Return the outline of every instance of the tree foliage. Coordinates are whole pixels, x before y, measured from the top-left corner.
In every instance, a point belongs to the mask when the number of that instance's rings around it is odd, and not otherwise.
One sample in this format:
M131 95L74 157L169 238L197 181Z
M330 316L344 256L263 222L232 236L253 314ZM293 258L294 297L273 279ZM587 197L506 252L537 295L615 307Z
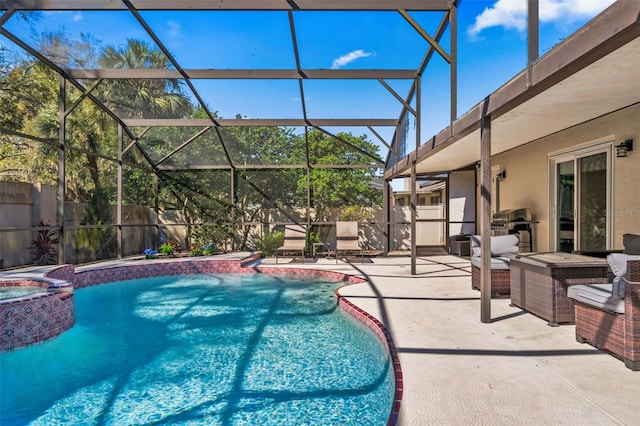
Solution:
M264 217L267 210L279 211L278 221L306 221L306 207L310 200L312 221L337 220L336 210L348 210L350 217L368 207L380 205L381 193L369 185L378 174L376 168L347 166L378 163L378 147L364 137L341 132L335 136L311 127L303 135L282 127L242 127L204 129L175 127L132 130L138 138L125 156L123 191L123 204L151 206L154 201L153 182L157 164L173 166L180 170L158 172L160 208L180 211L196 244L232 235L226 223L253 223ZM59 76L38 61L1 48L0 57L0 179L53 183L57 182L59 119L58 102ZM103 225L113 225L112 207L116 200L117 126L108 114L74 87L68 84L67 107L74 105L73 111L66 117L66 202L85 203L86 207L81 223L104 227L77 233L77 246L90 247L88 257L108 257L114 254L114 230ZM193 105L183 83L173 79L122 79L100 81L91 94L123 118L209 118L200 105ZM100 47L100 43L85 33L75 40L62 31L41 34L38 49L59 66L72 68L149 69L171 69L172 64L162 51L140 40L129 39L125 45ZM250 225L238 228L235 238L240 247L246 246L251 229ZM236 167L232 170L187 170L192 166L228 166L230 160ZM148 164L139 149L156 164ZM290 168L273 168L269 166L295 166ZM82 81L86 87L94 81ZM333 164L344 166L332 169Z

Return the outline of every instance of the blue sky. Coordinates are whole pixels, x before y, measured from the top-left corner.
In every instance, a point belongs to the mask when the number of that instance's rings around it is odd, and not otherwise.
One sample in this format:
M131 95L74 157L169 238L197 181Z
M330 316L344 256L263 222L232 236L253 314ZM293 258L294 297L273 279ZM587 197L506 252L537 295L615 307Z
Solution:
M221 12L210 14L199 12L153 12L140 13L184 68L253 68L286 69L296 68L286 12L261 12L249 13ZM321 13L302 12L294 14L302 69L416 69L429 44L396 12L378 13L342 12ZM458 115L462 114L526 67L526 0L463 0L458 8ZM300 95L297 82L288 80L232 81L193 80L194 84L211 109L227 119L236 115L259 118L301 118ZM312 118L397 118L401 108L397 100L377 81L307 81L304 86L308 115ZM108 11L46 12L33 29L13 17L4 27L27 40L33 40L34 33L62 29L74 37L88 33L98 40L100 46L125 44L127 37L153 42L130 13ZM607 7L614 0L540 0L540 51L541 55ZM426 140L449 124L449 69L444 60L435 54L422 79L422 99L423 115L421 140ZM430 34L434 34L442 14L422 12L410 14ZM387 81L402 97L406 97L410 81ZM380 128L378 132L389 139L394 129ZM347 130L357 134L370 133L362 129L332 129L331 131ZM442 38L443 49L449 50L449 33ZM16 50L7 39L0 37L0 44Z

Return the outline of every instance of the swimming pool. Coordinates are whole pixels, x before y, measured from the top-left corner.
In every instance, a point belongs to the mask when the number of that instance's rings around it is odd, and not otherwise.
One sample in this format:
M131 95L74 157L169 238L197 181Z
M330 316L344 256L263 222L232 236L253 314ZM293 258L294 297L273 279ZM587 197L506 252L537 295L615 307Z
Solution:
M60 423L105 424L141 424L160 423L240 425L271 424L314 424L367 425L386 424L394 397L394 378L388 354L372 332L337 309L333 294L339 283L256 274L217 274L165 277L123 281L76 291L76 326L56 339L17 351L0 354L2 373L0 377L0 424L49 424Z
M47 291L46 288L36 287L14 286L6 286L4 287L0 287L0 300L7 299L15 298L37 293L42 293Z

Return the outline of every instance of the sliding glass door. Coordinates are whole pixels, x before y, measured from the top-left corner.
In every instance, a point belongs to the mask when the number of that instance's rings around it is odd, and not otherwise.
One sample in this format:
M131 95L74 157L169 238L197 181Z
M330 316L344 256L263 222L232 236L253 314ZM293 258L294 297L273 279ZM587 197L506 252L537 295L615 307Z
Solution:
M559 163L556 168L557 172L557 194L556 199L557 201L555 225L557 229L556 244L557 244L556 251L567 252L572 252L575 247L575 161L572 160Z
M553 251L569 252L578 251L603 251L609 248L611 234L610 230L611 222L607 212L610 208L611 198L611 143L567 153L550 158L550 165L552 188L551 213L552 221L550 246Z

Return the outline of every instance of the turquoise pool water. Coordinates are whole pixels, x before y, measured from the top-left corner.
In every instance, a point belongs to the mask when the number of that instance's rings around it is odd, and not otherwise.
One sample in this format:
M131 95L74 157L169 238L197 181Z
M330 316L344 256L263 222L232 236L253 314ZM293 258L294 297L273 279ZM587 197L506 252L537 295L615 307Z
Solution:
M129 425L133 424L254 425L385 425L390 412L394 393L393 378L388 356L374 334L336 308L333 291L340 284L252 274L219 274L166 277L125 281L76 290L76 326L54 340L16 351L0 354L0 424L84 424Z

